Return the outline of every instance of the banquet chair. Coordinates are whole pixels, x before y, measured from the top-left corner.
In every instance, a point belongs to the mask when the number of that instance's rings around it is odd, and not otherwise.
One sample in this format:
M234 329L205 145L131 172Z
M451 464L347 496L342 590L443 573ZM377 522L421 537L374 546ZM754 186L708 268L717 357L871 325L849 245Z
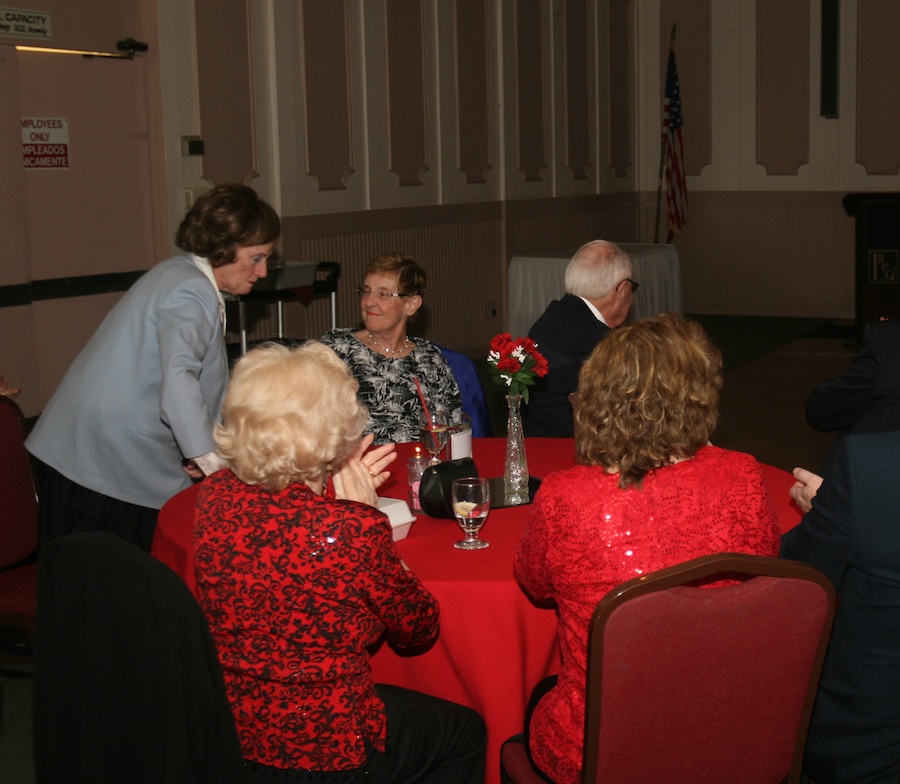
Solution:
M815 568L796 562L748 555L722 554L706 556L625 582L603 598L594 611L589 629L585 728L582 780L586 784L665 781L669 784L773 784L801 782L805 740L834 614L835 596L830 581ZM544 784L545 780L530 765L524 743L511 738L501 750L501 777L504 782ZM723 584L701 588L718 577Z
M123 782L134 784L231 784L241 779L241 752L218 658L204 615L183 581L169 568L129 542L109 532L94 531L54 538L42 547L33 664L33 713L36 784L97 784Z
M482 385L474 361L462 353L438 346L445 358L459 386L463 410L471 419L472 427L472 436L476 438L491 437L493 433L490 417Z
M38 502L28 454L24 445L24 418L18 404L4 396L0 396L0 496L3 506L0 516L0 663L30 661L33 638L36 602L37 571L36 554L38 538Z

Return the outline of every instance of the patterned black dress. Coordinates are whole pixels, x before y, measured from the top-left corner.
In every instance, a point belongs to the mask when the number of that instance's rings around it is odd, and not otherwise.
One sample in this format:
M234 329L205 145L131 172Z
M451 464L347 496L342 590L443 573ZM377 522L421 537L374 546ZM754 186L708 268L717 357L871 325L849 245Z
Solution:
M417 377L430 410L442 410L449 414L451 423L459 423L462 411L459 387L440 349L423 338L409 338L416 346L408 356L400 358L385 357L371 350L353 335L351 329L338 329L328 332L321 341L332 348L349 366L359 384L359 399L370 411L366 432L375 433L375 444L414 442L419 440L419 415L422 409L415 383Z

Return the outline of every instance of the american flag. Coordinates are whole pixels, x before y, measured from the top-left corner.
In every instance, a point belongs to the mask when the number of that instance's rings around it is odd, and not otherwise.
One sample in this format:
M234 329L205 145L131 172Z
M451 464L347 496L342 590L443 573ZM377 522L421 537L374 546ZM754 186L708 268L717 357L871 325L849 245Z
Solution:
M674 50L670 49L668 61L663 114L663 141L666 145L666 204L668 231L667 242L671 243L682 231L687 221L687 194L685 176L682 132L683 120L680 90Z

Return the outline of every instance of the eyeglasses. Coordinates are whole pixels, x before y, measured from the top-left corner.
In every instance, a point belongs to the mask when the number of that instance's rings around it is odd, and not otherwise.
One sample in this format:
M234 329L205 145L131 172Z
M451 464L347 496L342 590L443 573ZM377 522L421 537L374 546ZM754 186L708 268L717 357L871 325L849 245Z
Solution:
M387 291L386 289L373 290L366 286L360 286L355 289L355 292L359 298L366 298L373 294L374 294L380 302L385 302L393 298L402 298L410 295Z
M636 292L640 288L640 283L634 280L629 278L625 278L617 284L616 289L617 291L621 285L626 282L630 283L632 287L632 293Z

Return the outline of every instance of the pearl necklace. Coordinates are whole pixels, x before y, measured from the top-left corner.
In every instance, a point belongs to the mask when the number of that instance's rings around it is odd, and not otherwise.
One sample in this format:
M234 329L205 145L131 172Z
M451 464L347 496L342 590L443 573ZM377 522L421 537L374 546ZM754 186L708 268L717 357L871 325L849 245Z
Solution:
M380 344L371 331L366 330L370 339L373 344L382 351L389 355L394 356L404 351L412 345L412 343L406 335L403 345L393 349L387 346Z

